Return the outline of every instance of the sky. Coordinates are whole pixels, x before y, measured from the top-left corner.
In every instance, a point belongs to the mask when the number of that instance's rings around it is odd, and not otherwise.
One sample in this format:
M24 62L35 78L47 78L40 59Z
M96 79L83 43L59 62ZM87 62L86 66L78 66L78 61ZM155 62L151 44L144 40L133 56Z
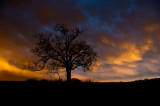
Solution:
M96 64L93 68L92 72L83 72L80 70L76 70L72 71L72 78L78 78L82 80L89 80L102 82L115 81L129 81L141 79L151 78L155 78L160 77L160 8L160 0L0 0L0 80L5 81L15 80L18 81L25 80L29 78L50 79L49 75L45 71L39 72L32 72L27 70L21 69L21 66L28 61L33 58L33 54L29 51L34 48L36 42L34 38L33 39L33 34L37 33L46 32L53 32L53 28L56 23L65 24L69 26L78 26L81 28L87 29L87 31L82 34L79 39L85 40L90 44L94 46L96 51L98 55L98 60ZM62 73L62 77L64 77L64 73Z

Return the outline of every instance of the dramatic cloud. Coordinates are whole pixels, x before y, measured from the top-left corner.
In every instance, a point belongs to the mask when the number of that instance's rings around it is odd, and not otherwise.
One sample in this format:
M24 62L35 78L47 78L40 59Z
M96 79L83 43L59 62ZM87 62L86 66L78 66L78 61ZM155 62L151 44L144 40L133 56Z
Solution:
M159 65L160 61L160 14L160 0L118 0L120 1L112 0L1 0L0 3L0 60L0 74L1 80L13 79L14 80L22 80L27 79L30 75L37 78L47 78L44 73L38 73L30 72L26 70L22 70L18 67L34 56L30 53L30 49L35 46L35 39L33 39L33 34L40 32L53 32L53 26L57 23L62 23L66 24L70 27L77 25L88 30L79 38L87 41L88 43L93 44L98 53L99 59L97 63L93 68L93 72L89 72L85 73L78 70L73 72L73 77L77 77L81 79L90 79L96 81L124 81L147 78L155 77L159 77L160 73L160 69ZM4 63L10 65L8 66L4 65Z
M21 80L32 79L36 78L37 79L44 79L42 78L49 79L46 77L48 76L43 73L39 72L33 72L26 70L21 69L16 66L13 65L8 62L3 58L0 58L0 65L1 63L0 72L0 80L8 80L6 81L15 80L17 81Z

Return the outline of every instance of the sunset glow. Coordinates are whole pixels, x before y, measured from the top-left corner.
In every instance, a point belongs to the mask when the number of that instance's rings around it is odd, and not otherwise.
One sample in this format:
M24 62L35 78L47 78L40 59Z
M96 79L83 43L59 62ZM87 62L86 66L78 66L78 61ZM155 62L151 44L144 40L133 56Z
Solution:
M4 81L8 80L6 81L20 81L18 80L22 81L20 80L24 81L28 79L47 79L47 77L46 77L40 73L38 72L32 72L28 70L24 70L15 66L10 64L9 62L8 64L8 61L1 57L0 60L1 68L0 66L0 71L1 75L0 76L1 76L0 80ZM7 76L8 74L8 76L6 79L4 75L3 77L3 74ZM15 73L15 77L14 75Z
M36 33L54 33L53 27L56 23L65 24L69 27L78 26L83 29L88 29L77 39L83 40L92 45L97 52L98 56L98 62L93 66L93 70L88 72L82 72L80 68L73 71L72 78L78 78L81 80L89 80L101 82L116 81L128 81L140 79L160 77L160 0L1 0L0 3L0 80L5 81L15 80L18 81L23 81L31 78L40 79L45 79L50 80L50 77L44 69L42 72L35 72L23 69L22 66L36 55L31 54L31 50L35 47L36 41L32 36ZM60 73L61 78L65 78L64 68ZM57 75L53 76L57 80Z

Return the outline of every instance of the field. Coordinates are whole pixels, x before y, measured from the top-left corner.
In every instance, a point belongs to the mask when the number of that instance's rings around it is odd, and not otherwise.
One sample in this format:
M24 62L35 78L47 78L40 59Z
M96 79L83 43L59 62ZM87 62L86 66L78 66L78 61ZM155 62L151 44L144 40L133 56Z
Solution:
M151 79L141 80L130 82L109 82L105 83L91 82L87 82L73 81L70 83L65 82L61 81L44 81L46 80L38 81L34 80L22 81L1 81L0 84L0 88L8 88L12 89L16 88L21 89L55 89L59 88L66 89L72 88L71 89L77 88L86 89L98 88L113 89L117 89L132 88L160 88L160 79L156 78L158 79Z

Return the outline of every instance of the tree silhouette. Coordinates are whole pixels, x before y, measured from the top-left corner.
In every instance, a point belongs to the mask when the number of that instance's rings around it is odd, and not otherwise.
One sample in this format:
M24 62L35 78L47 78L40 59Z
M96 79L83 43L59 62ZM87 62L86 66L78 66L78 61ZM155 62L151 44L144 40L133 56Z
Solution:
M50 62L52 66L52 69L55 70L62 68L63 68L66 70L67 76L67 82L70 82L71 80L71 71L72 71L77 68L81 68L83 71L87 71L91 70L92 63L93 64L96 60L97 56L96 53L91 46L86 43L86 41L78 40L76 40L77 37L85 31L77 27L70 29L65 26L66 25L61 24L57 24L54 29L56 33L52 34L45 34L43 33L37 34L34 36L37 40L38 41L36 46L32 51L35 55L39 57L39 58L36 62L32 62L32 64L28 65L28 68L36 71L40 71L40 70L44 69L47 63Z

